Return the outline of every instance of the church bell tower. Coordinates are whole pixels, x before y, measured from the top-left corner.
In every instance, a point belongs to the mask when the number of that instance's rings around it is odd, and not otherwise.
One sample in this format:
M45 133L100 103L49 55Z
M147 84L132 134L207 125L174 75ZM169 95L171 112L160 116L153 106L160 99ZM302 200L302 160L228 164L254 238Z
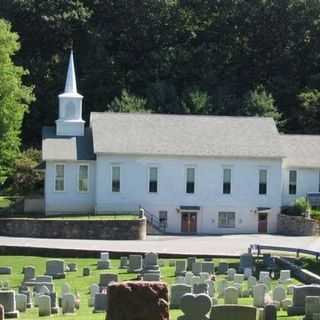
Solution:
M83 96L77 92L77 88L73 55L73 51L71 51L70 56L65 87L64 93L63 93L58 96L59 100L59 118L56 122L56 134L59 136L84 136L84 130L85 122L82 118L82 104Z

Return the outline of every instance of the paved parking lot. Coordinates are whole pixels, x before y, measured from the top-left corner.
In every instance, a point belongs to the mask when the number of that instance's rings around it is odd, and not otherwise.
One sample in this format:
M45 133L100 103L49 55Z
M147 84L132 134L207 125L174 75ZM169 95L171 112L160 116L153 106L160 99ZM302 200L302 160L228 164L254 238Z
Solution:
M291 247L320 251L320 237L292 237L276 235L258 235L253 234L249 235L234 235L212 236L149 236L145 241L117 241L62 239L19 238L7 237L0 237L0 246L23 247L48 248L53 249L68 249L98 251L123 252L154 252L172 254L205 255L239 255L247 251L250 244L258 244Z

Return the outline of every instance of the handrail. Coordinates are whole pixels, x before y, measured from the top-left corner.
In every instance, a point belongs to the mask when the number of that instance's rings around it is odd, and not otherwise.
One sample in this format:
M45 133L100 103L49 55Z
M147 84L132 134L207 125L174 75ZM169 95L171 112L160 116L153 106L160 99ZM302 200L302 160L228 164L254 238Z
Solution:
M251 244L249 247L248 251L251 252L255 250L257 251L258 256L260 255L262 250L277 251L291 252L295 252L298 258L300 253L315 256L317 261L318 261L320 256L320 252L318 251L309 250L305 249L297 248L286 247L282 247L266 245Z
M143 209L145 217L146 217L147 221L159 231L164 232L166 232L165 231L167 227L167 223L162 223L158 217L150 212L148 210L141 206L139 206L139 213L141 209Z

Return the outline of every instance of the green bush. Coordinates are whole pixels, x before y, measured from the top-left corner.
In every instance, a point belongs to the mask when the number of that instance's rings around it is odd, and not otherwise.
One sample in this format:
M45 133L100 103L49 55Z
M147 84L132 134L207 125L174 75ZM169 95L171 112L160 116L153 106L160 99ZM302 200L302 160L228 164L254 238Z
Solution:
M283 213L288 215L295 216L306 216L310 209L310 206L307 200L303 197L296 199L295 203L294 205L283 210Z
M17 196L18 195L25 196L40 193L43 189L43 180L44 182L43 174L40 172L35 170L35 168L41 161L41 152L38 150L30 148L20 154L20 155L15 161L13 170L12 175L8 178L7 183L7 193Z

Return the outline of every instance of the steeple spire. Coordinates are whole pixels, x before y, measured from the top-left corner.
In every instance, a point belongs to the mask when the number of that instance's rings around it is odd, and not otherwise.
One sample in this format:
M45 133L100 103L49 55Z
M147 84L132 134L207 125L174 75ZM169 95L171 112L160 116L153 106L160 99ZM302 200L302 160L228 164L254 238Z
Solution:
M66 81L65 85L65 89L64 93L77 93L77 88L75 72L74 61L73 54L73 50L71 49L70 55L68 68Z

